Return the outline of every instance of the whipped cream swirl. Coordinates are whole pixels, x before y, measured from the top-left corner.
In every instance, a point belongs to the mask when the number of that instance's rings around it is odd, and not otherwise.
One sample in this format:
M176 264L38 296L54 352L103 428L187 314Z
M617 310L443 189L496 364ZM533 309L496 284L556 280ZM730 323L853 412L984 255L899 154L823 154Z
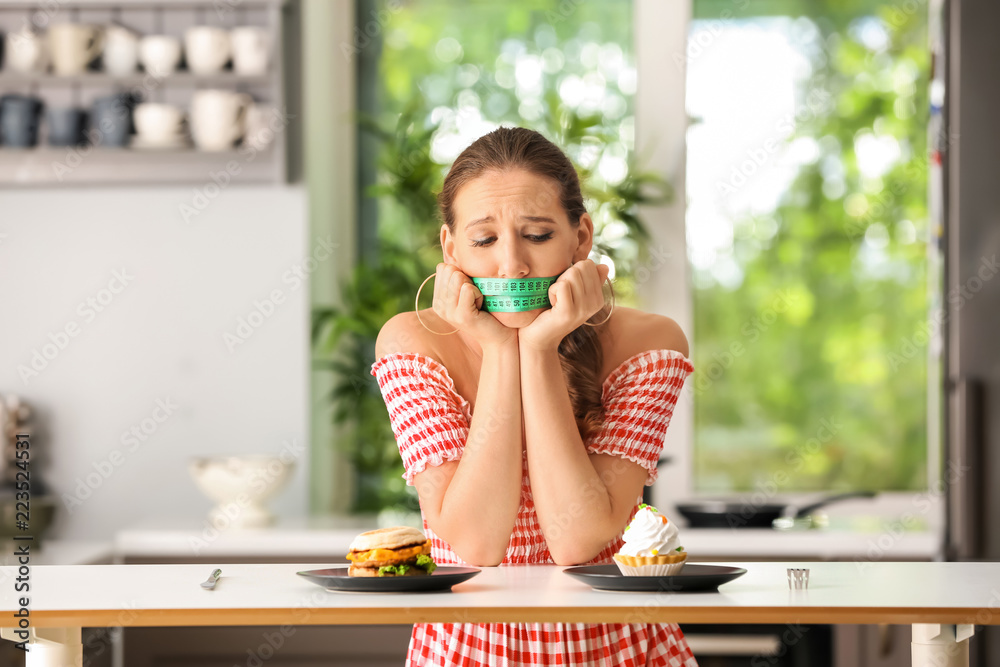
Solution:
M638 510L623 535L624 543L619 552L625 555L636 556L649 556L670 554L681 546L677 526L650 506L645 506Z

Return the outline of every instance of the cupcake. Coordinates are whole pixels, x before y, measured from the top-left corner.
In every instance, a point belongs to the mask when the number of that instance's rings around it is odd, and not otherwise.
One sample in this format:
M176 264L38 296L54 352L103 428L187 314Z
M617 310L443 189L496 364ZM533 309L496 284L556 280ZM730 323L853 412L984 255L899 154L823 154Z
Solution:
M614 561L624 576L659 576L679 574L683 567L688 555L680 544L677 527L651 505L642 503L624 533L624 543L619 552L613 555Z

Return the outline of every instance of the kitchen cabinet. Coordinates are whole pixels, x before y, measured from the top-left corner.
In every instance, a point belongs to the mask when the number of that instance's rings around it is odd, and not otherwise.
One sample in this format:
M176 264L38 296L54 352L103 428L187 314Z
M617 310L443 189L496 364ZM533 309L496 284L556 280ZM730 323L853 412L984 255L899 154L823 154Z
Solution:
M67 186L86 184L192 184L202 186L208 199L231 182L283 182L287 180L288 125L290 117L285 83L283 10L286 0L241 0L224 3L210 0L61 0L58 4L11 0L0 6L0 32L6 38L27 23L43 34L50 24L65 22L105 25L117 21L142 35L165 34L182 39L186 29L199 24L229 29L245 25L264 27L271 39L269 67L263 75L241 75L228 68L212 74L196 74L183 68L156 78L140 69L131 74L118 76L92 68L76 75L12 71L6 62L0 72L0 94L30 95L43 101L42 118L37 145L25 149L0 145L0 187ZM89 111L95 98L128 91L139 93L145 102L168 103L189 112L193 93L206 88L248 93L256 102L271 108L273 138L265 147L250 149L243 142L225 151L206 151L195 148L120 148L96 146L49 146L45 108L76 106Z
M880 624L882 625L850 625L838 626L834 647L836 658L835 667L909 667L911 663L911 626L902 625Z
M123 663L129 667L232 667L236 665L266 665L270 667L328 667L332 665L349 665L361 667L400 667L404 661L410 635L411 625L379 626L272 626L234 627L126 628Z

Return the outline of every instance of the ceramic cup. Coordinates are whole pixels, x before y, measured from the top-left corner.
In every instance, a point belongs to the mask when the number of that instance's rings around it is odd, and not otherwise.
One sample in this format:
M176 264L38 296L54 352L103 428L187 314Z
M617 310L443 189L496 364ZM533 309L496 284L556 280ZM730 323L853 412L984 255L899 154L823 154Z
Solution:
M85 131L87 120L87 114L84 109L73 107L51 107L46 110L46 118L48 134L48 143L53 146L78 146L86 143Z
M253 101L251 95L225 90L209 90L196 91L192 97L191 112L191 124L192 136L198 148L204 150L217 151L230 149L236 140L242 137L245 131L246 114Z
M91 125L94 131L95 143L102 146L115 147L122 147L127 145L128 139L134 127L133 118L134 109L140 98L138 94L128 93L120 93L95 99L91 111Z
M103 27L98 25L70 23L52 25L49 29L49 45L53 68L55 73L61 75L72 75L84 72L91 61L102 52L104 41Z
M189 70L197 74L210 74L222 70L231 57L231 42L229 33L226 29L210 26L194 26L187 29L185 33L185 56L187 64Z
M158 76L164 76L176 71L181 59L181 42L177 37L166 35L148 35L141 38L139 45L139 59L146 71Z
M118 24L110 24L105 27L105 37L102 58L104 70L112 75L121 76L136 72L139 60L139 49L140 37L138 33Z
M21 29L7 34L5 39L4 50L5 67L17 73L29 73L44 72L47 68L49 61L48 36L34 30L29 24L25 24Z
M242 26L233 29L231 33L233 68L237 74L251 76L258 76L266 73L270 54L270 34L265 28L254 26Z
M35 97L13 94L8 94L0 97L0 144L10 147L28 147L33 146L37 143L40 113L43 107L42 100Z
M183 131L185 119L183 111L178 107L174 105L159 103L143 103L136 106L134 110L134 121L137 134L142 141L151 144L170 144L176 141Z
M274 139L276 130L271 125L271 119L276 117L275 109L268 105L254 103L247 110L243 143L256 150L264 150Z

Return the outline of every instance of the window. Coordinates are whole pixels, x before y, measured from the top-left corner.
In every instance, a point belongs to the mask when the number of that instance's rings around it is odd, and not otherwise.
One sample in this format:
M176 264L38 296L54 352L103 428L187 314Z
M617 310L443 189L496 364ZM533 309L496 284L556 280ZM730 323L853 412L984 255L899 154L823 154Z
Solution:
M927 140L930 68L926 5L918 2L895 5L788 2L768 3L695 0L688 40L686 98L691 123L687 135L687 237L694 292L694 415L693 490L702 493L748 492L766 486L782 491L853 490L915 491L927 488L929 437L935 445L936 393L928 391L936 351L928 316L933 275L929 255L935 254L939 231L929 226Z
M361 64L361 100L369 100L367 111L379 118L385 128L403 115L422 127L433 128L429 156L442 177L453 160L476 138L503 124L525 126L539 131L565 149L582 171L584 195L595 224L595 254L614 254L631 259L637 252L628 229L616 215L614 190L629 174L629 157L634 147L634 117L631 103L636 89L636 72L631 48L633 21L631 0L525 0L503 3L454 0L421 0L410 3L378 3L367 15L362 8L358 17L359 28L370 18L382 24L380 49L362 51L369 64ZM384 198L362 218L362 228L378 228L380 238L406 239L410 247L425 246L429 257L441 250L435 246L436 226L421 227L413 223L432 222L433 210L422 211L415 222L412 209L406 211ZM418 183L401 176L397 157L362 170L369 184L384 182L390 175L394 187L426 187L433 177ZM421 156L403 156L402 162L418 161ZM421 243L411 235L419 234L428 241ZM627 287L617 296L629 299Z

